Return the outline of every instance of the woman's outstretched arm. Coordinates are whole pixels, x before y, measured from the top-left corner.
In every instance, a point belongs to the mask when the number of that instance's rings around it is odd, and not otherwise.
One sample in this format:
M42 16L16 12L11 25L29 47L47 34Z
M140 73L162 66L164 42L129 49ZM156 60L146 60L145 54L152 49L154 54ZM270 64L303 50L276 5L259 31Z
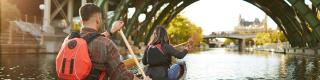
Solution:
M164 49L166 52L166 53L179 59L181 59L185 57L185 56L188 52L188 50L186 49L184 49L181 51L176 50L172 45L168 44L164 44Z

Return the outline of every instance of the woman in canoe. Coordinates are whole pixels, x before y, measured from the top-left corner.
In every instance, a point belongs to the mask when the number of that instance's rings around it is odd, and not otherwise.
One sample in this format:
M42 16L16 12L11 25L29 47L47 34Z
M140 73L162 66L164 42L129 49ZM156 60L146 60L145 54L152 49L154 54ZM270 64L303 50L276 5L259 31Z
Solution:
M189 48L187 47L186 47L181 51L176 50L172 45L170 45L167 33L164 27L162 26L157 26L155 30L154 31L147 48L145 50L144 55L142 60L143 64L148 66L146 73L147 76L151 76L149 77L153 79L151 80L177 80L180 70L180 66L176 64L172 65L171 64L171 58L172 56L176 58L181 59L185 57L185 56L188 52Z

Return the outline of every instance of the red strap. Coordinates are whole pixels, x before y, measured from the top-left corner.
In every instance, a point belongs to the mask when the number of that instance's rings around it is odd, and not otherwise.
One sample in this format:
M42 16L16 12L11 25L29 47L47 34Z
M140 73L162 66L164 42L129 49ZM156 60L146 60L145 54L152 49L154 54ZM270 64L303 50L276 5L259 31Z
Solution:
M106 72L104 71L103 70L100 76L99 75L99 80L103 80L104 76L105 78Z
M154 45L164 54L164 51L162 49L161 44L156 44L158 45Z

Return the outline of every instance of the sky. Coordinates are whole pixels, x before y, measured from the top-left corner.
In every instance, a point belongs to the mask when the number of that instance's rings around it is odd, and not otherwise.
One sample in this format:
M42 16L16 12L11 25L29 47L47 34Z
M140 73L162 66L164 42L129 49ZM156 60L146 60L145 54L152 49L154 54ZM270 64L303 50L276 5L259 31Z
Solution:
M233 31L234 27L238 25L239 21L239 17L240 13L242 17L243 18L248 21L252 21L256 18L257 18L261 21L265 16L266 15L263 11L251 4L247 2L240 0L200 0L196 2L185 8L181 13L182 15L186 17L192 22L199 26L203 29L203 34L206 35L210 34L212 32L229 31ZM267 23L270 28L276 29L277 26L269 16L267 22L269 23Z

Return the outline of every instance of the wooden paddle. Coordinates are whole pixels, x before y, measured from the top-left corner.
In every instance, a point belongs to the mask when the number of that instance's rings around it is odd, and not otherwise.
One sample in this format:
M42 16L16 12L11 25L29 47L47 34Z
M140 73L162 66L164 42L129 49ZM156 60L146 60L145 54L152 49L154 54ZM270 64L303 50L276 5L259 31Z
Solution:
M190 41L187 41L173 46L174 47L176 47L184 45L188 43Z
M188 45L193 45L193 40L195 40L196 36L195 38L195 34L191 35L191 36L188 40L188 41L172 46L175 47L176 49L176 47L184 45L188 43Z
M145 80L147 77L144 72L138 61L138 60L133 51L131 46L128 41L123 32L121 28L119 32L119 33L123 39L123 40L125 43L130 53L133 57L135 63L138 68L138 70L142 75Z

